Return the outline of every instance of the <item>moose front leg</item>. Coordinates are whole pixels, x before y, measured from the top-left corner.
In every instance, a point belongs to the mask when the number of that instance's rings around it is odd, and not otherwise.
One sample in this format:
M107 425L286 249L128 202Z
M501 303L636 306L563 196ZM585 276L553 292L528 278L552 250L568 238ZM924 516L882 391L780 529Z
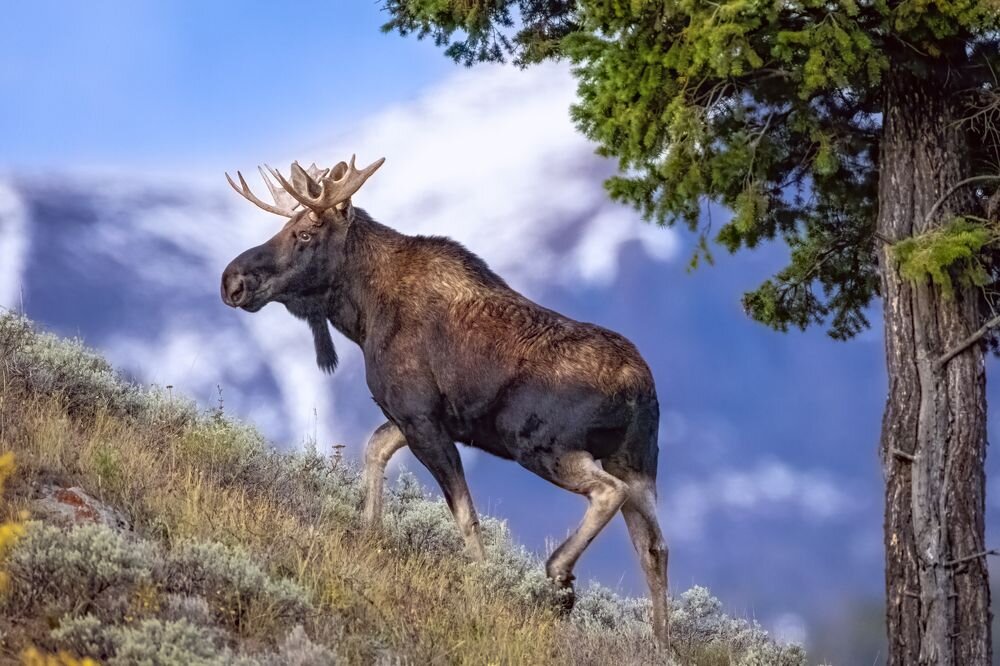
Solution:
M467 552L476 561L485 561L485 551L481 535L479 520L467 485L461 460L457 447L451 439L431 424L426 423L423 428L407 429L406 439L412 453L430 472L440 485L442 492L464 538Z
M406 440L399 428L389 421L377 428L368 441L365 452L365 460L364 479L366 490L363 514L363 524L370 529L378 525L381 519L382 511L383 489L385 469L389 461L395 452L406 445Z

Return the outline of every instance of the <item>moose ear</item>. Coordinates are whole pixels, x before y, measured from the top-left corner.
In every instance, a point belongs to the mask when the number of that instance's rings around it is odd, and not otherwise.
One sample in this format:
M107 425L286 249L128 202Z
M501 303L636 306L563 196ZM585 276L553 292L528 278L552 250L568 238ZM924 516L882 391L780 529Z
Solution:
M349 223L354 221L355 210L349 198L348 200L336 205L336 209L340 214Z

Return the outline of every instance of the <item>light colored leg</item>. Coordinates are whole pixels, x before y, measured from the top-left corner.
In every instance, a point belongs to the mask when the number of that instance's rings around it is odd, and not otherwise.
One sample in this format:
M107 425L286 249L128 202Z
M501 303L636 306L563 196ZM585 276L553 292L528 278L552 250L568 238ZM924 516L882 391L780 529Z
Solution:
M544 473L540 471L541 475L559 486L587 497L589 504L581 524L575 532L553 552L546 564L546 574L561 587L572 589L573 569L582 553L620 508L627 497L627 488L625 483L601 469L589 452L574 451L563 454L552 464L544 466ZM568 599L568 606L572 606L574 598Z
M387 422L376 429L366 445L364 479L366 490L363 514L363 524L369 529L378 525L381 520L383 495L384 475L387 464L395 452L406 445L406 440L401 431L391 422Z
M653 610L652 623L655 637L662 647L669 647L669 610L667 598L668 580L668 549L664 540L656 517L655 482L647 480L635 480L629 482L629 497L621 509L634 547L638 555L650 589Z

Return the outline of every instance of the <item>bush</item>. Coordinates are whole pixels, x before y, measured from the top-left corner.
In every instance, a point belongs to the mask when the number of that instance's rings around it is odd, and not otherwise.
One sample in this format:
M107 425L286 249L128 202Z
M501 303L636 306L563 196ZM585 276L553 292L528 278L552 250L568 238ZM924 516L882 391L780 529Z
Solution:
M196 626L184 620L166 622L156 619L142 621L137 627L112 627L106 631L114 648L113 656L106 661L109 666L131 666L138 665L161 666L222 666L233 663L232 655L222 642L221 636L216 629Z
M26 534L13 551L10 561L10 573L13 583L9 603L30 608L40 605L50 606L68 611L72 608L86 612L93 612L105 618L122 617L127 611L135 593L140 587L151 585L163 564L156 548L143 542L129 540L104 525L83 525L66 531L36 522L27 524Z
M334 653L326 647L315 643L310 639L301 625L297 625L287 636L276 654L262 661L263 666L331 666L337 663L338 659Z
M383 521L386 536L392 541L395 546L407 552L438 556L460 552L463 546L463 542L448 508L444 501L417 500L391 508L386 512Z
M88 656L100 659L105 659L114 652L114 647L101 620L90 614L81 616L71 615L60 620L59 626L51 632L50 637L55 644L76 654Z
M482 528L487 554L487 561L473 564L474 581L488 593L495 596L512 595L519 603L529 606L542 606L550 608L558 608L563 606L569 591L558 587L545 575L543 562L520 544L514 542L506 522L487 517L482 520Z
M60 396L70 414L95 414L106 410L113 414L162 423L183 424L192 421L198 413L194 403L188 400L175 400L165 391L157 389L144 389L128 382L102 357L86 348L79 340L67 340L48 333L37 332L28 318L11 312L2 312L0 318L0 370L6 391L18 390L29 395Z
M671 614L671 628L674 645L682 655L715 650L722 654L728 654L733 666L806 666L807 662L804 651L797 645L782 645L776 642L756 622L727 616L721 609L721 602L710 594L706 588L696 586L683 593Z
M217 621L240 631L246 630L250 621L263 619L280 622L301 622L312 608L307 593L298 584L286 579L273 579L242 550L213 542L204 543L188 540L180 544L168 557L166 586L170 592L188 595L196 594L205 598Z

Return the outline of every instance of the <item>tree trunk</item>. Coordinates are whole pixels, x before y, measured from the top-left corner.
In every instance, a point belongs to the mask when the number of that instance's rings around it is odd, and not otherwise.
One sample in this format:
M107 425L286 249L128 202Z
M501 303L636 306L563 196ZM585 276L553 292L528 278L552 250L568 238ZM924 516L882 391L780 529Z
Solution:
M887 245L880 252L889 392L882 426L881 455L886 484L885 513L886 582L889 665L988 666L991 662L989 590L984 538L986 415L984 353L981 344L974 345L942 367L937 360L980 326L979 290L955 284L955 296L948 297L929 282L915 284L901 278ZM892 66L887 75L880 162L878 231L883 239L895 241L919 234L947 222L950 213L969 212L963 191L948 198L933 221L925 218L936 201L968 173L966 137L956 122L955 87L945 67L934 62L920 78L902 67Z

